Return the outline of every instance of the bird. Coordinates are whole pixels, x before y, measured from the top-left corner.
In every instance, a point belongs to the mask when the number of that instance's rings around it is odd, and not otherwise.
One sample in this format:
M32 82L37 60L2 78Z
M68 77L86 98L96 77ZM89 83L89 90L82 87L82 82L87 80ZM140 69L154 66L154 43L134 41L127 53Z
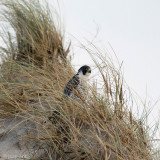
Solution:
M64 95L65 95L74 99L77 98L77 94L79 95L80 93L80 97L86 99L88 90L88 83L91 72L91 67L90 67L87 65L82 65L84 66L80 67L77 73L77 74L74 75L71 80L69 80L64 89Z
M87 83L89 80L89 79L91 72L91 68L87 65L83 65L85 66L80 67L77 73L77 74L74 75L71 80L69 80L64 89L64 95L76 100L76 101L81 102L83 102L79 100L82 98L84 99L82 100L86 100L88 90L88 86ZM56 119L60 118L61 117L61 113L59 111L55 110L55 112L54 110L52 116L48 117L48 118L52 123L52 124L56 123ZM79 96L77 98L77 93L75 96L74 93L76 92L76 90ZM79 98L80 96L81 98Z

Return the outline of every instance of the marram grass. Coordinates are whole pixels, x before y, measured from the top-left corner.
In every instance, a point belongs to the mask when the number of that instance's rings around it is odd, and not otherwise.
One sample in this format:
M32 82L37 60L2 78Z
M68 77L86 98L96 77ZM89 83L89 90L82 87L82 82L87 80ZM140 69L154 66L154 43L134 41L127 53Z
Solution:
M19 118L20 123L12 127L11 132L20 124L27 123L29 132L23 138L24 143L36 144L30 155L30 159L57 160L117 160L148 160L153 159L152 154L152 148L149 142L149 135L146 128L145 123L135 119L133 114L129 110L127 105L124 92L126 89L123 84L123 80L120 71L114 67L112 61L102 58L103 55L94 47L94 56L93 52L84 47L91 55L92 59L96 55L95 65L98 69L104 82L103 93L99 94L95 84L90 85L87 101L82 100L79 102L72 100L63 96L63 89L68 80L73 76L74 72L67 57L69 50L68 46L65 50L64 43L64 36L61 32L59 22L53 20L52 14L47 5L43 6L37 1L13 0L0 1L3 8L2 16L4 20L9 23L12 30L11 32L5 31L5 34L1 34L3 39L6 44L5 47L1 46L2 63L0 70L0 114L4 121L9 118ZM101 65L97 62L101 60ZM56 111L61 114L55 114Z

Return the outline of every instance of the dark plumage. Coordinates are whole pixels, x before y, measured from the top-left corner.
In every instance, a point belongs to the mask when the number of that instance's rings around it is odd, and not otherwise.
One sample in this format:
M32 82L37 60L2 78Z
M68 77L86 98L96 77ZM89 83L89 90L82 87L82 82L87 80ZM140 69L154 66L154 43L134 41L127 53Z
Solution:
M79 69L77 74L72 77L72 78L67 84L64 90L64 94L70 97L72 96L73 90L75 90L79 88L80 93L81 91L86 89L83 89L87 86L84 85L84 81L87 81L89 76L91 73L91 68L89 66L85 65L83 66Z
M79 74L82 70L83 75L86 75L87 71L89 73L91 73L91 68L89 66L85 65L81 67L78 71Z
M72 77L72 78L67 84L64 90L64 94L70 96L71 96L73 89L76 89L80 82L78 75L77 73L76 75Z

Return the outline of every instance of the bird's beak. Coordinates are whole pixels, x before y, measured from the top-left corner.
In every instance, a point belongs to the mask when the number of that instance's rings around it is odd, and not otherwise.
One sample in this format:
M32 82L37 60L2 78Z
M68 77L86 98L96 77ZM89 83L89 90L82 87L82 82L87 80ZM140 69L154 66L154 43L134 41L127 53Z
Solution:
M91 73L91 70L87 71L90 73Z

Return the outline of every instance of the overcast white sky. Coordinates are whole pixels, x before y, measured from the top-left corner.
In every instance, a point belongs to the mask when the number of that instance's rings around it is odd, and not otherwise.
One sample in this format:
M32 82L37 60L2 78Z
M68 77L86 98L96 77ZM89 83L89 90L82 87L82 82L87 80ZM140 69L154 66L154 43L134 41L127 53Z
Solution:
M67 36L72 40L73 45L75 40L73 37L75 37L83 42L86 39L91 40L95 35L97 31L97 28L99 28L99 33L96 41L98 45L106 47L110 43L114 49L119 60L123 62L124 77L130 87L136 92L144 99L146 95L147 90L148 100L151 100L151 105L160 98L160 30L160 0L47 0L54 6L59 2L60 7L61 11L61 16ZM90 64L91 60L82 52L81 54L77 48L74 48L75 53L78 53L73 61L73 65L77 66L85 64ZM159 116L160 104L159 102L154 109L151 115L151 120L155 119L158 120Z
M97 39L103 46L107 46L109 42L114 49L119 60L124 62L123 68L124 74L125 79L130 87L135 91L144 99L147 91L148 100L150 100L151 106L160 96L160 29L160 0L59 0L59 2L63 19L65 31L75 37L83 41L85 39L91 40L96 33L98 26L99 28L99 33ZM80 65L90 63L90 60L88 59L82 53L75 56L73 63L76 65ZM160 103L158 103L152 113L152 119L158 119L159 115ZM48 0L53 3L57 0ZM70 37L73 41L74 41L74 37Z

